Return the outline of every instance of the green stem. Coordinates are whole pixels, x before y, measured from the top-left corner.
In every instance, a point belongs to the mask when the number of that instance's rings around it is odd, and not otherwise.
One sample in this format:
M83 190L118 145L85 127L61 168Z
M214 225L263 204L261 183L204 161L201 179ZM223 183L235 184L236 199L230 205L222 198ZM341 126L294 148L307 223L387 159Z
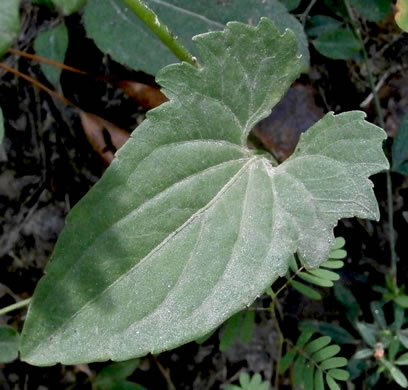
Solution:
M168 28L166 25L161 22L156 14L141 0L122 0L122 2L128 6L147 26L172 52L175 56L181 60L189 63L193 65L197 65L197 61Z
M388 234L391 259L391 273L395 292L398 288L397 281L397 255L395 249L395 238L394 221L393 198L392 180L390 172L386 171L387 204L388 228ZM356 22L348 0L344 0L351 22L353 28L357 37L361 43L364 61L366 65L370 87L373 94L375 108L380 126L385 130L385 123L378 94L376 88L369 58L360 30L358 23Z
M311 10L315 4L317 0L312 0L309 4L304 12L300 15L300 19L303 25L304 26L306 22L308 16Z
M1 309L0 310L0 315L3 315L14 310L15 310L28 306L31 300L31 298L29 298L8 306Z

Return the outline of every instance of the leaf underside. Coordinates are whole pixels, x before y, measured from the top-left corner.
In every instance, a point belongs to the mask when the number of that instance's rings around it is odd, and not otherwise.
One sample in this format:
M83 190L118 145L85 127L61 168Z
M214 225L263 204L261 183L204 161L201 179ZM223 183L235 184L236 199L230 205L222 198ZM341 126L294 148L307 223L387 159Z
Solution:
M168 66L159 73L158 81L171 101L148 113L148 119L137 128L102 178L71 212L44 277L36 289L24 328L21 350L23 359L37 365L128 359L169 349L205 335L233 314L252 303L278 276L286 274L288 257L296 251L307 266L314 267L326 260L334 239L332 230L340 217L378 218L378 208L368 176L386 168L388 164L382 152L383 130L364 121L364 113L355 112L339 115L328 114L303 135L294 155L276 168L268 157L247 148L247 136L253 125L266 116L299 74L301 66L294 35L289 31L282 35L268 19L262 19L257 28L233 22L222 32L207 33L193 38L199 50L200 69L185 63Z

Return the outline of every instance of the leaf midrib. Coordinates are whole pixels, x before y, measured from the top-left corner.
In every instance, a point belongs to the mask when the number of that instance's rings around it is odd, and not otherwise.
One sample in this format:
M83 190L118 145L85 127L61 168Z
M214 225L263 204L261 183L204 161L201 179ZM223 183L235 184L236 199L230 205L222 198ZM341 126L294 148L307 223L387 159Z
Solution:
M83 311L89 306L117 284L125 277L140 265L142 264L159 250L189 224L213 205L223 193L225 193L250 165L254 161L263 157L255 156L247 161L239 170L221 189L204 207L196 211L192 216L173 232L171 233L147 254L147 255L121 275L93 298L87 302L79 309L74 313L63 323L58 327L45 339L32 350L31 354L34 354L40 348L42 344L46 342L53 337ZM222 163L211 168L219 167L220 165L224 165L227 163ZM226 162L229 163L239 161L238 159ZM26 353L26 360L27 358L30 353ZM201 171L195 175L198 175L204 171ZM89 248L83 253L85 254ZM61 282L64 279L60 279Z

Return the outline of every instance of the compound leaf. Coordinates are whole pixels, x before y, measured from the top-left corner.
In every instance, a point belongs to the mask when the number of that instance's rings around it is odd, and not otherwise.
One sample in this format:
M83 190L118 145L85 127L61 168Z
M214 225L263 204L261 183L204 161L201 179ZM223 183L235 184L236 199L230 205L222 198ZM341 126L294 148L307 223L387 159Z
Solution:
M160 72L158 79L170 101L150 112L147 120L137 128L102 178L71 212L44 277L36 289L24 328L21 350L23 359L38 366L62 362L66 364L106 360L123 360L172 348L205 335L232 315L253 302L278 276L286 273L288 260L295 251L306 266L312 268L325 261L334 243L333 229L339 218L355 216L378 219L378 208L368 176L386 168L388 164L382 151L384 131L364 121L364 113L354 112L338 115L328 114L304 134L294 154L278 167L268 155L247 149L247 136L254 124L267 115L300 72L302 65L297 53L296 37L289 31L282 35L268 19L262 19L257 28L235 22L229 23L224 31L204 34L194 39L199 49L199 68L185 63L169 66Z
M0 57L5 53L12 44L14 40L17 36L19 32L20 26L20 19L19 12L20 0L1 0L0 3Z
M231 20L253 24L257 23L261 16L267 16L273 20L282 33L288 28L294 31L298 39L298 50L302 57L302 71L306 71L309 65L309 57L308 42L302 26L294 16L289 14L285 6L277 0L230 0L224 3L217 0L196 1L186 0L145 0L146 3L194 55L198 55L197 47L192 43L191 38L197 34L224 29L226 23ZM89 0L84 12L84 21L88 36L92 38L100 50L112 56L115 60L132 68L152 74L156 74L161 68L176 61L175 57L169 50L121 0Z

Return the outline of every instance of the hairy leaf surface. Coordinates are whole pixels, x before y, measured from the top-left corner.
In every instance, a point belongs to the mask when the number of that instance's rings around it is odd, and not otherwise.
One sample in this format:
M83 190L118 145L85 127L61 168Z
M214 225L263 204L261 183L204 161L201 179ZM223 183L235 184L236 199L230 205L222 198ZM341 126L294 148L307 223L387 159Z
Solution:
M217 0L196 1L186 0L145 0L145 2L159 17L194 55L198 54L196 48L192 43L191 38L195 35L211 31L222 30L228 21L233 20L250 24L256 24L261 16L266 16L272 19L283 33L287 27L297 34L299 52L302 56L304 66L302 70L307 70L309 62L308 42L302 26L293 15L289 14L284 5L277 0L231 0L224 2ZM101 50L111 55L116 61L151 74L155 74L163 67L176 61L176 57L168 49L132 11L125 6L122 0L89 0L85 9L84 20L87 33Z
M23 333L22 354L26 361L40 366L61 362L68 364L111 359L123 360L172 348L205 335L235 313L253 302L278 276L286 273L288 257L296 251L307 266L314 267L325 261L334 242L332 229L341 217L378 218L378 208L368 176L388 167L382 151L383 130L364 121L364 113L352 112L336 116L328 114L303 135L293 156L277 167L268 156L247 148L247 136L254 124L267 115L301 71L295 36L289 31L282 35L269 20L263 18L256 28L235 22L229 23L224 32L207 33L193 38L200 52L200 69L186 63L169 66L160 72L158 79L170 101L149 113L148 119L137 128L100 181L70 213L65 230L60 237L53 258L35 292Z

